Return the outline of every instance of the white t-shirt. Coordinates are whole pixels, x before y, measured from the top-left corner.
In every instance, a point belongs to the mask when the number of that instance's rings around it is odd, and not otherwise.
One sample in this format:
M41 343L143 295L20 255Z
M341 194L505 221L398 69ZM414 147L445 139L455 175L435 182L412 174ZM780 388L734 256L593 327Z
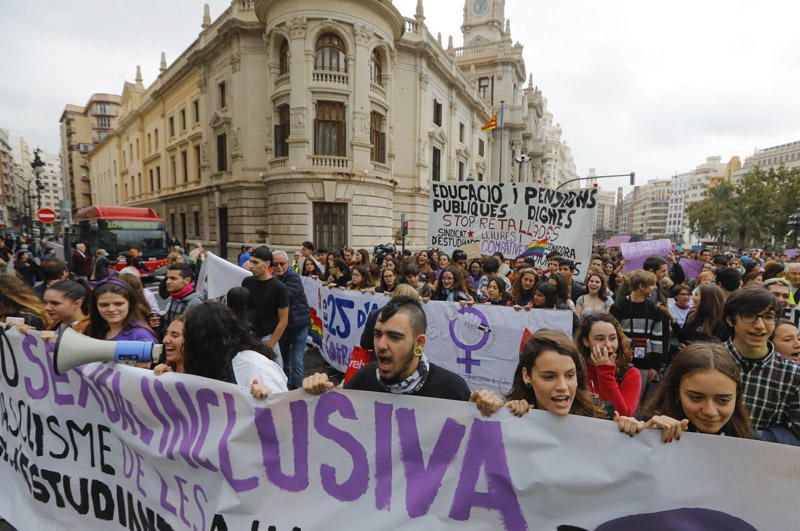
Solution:
M133 266L127 266L118 272L120 273L118 274L124 274L126 273L131 274L139 278L141 278L141 271L137 268Z
M265 356L257 352L249 350L245 350L237 353L232 360L233 371L238 385L249 388L255 378L273 393L284 392L288 392L287 377L277 364Z

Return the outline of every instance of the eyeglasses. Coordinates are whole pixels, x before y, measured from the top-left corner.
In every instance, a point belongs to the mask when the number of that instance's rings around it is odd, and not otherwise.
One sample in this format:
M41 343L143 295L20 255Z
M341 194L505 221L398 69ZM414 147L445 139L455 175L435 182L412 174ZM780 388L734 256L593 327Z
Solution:
M741 321L746 324L753 324L760 317L765 324L770 324L775 323L776 319L776 314L769 312L763 314L745 313L739 314Z
M288 263L286 262L273 262L273 265L276 267L286 267Z

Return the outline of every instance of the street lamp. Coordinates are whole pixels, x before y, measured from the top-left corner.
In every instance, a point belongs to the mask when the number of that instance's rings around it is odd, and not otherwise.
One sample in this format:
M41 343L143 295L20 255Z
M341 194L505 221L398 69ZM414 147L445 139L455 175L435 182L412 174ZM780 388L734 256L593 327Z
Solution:
M718 237L718 250L721 251L724 244L726 235L727 235L728 227L726 224L723 224L718 227L717 235Z
M37 192L36 196L37 200L37 214L41 207L42 192L45 186L41 181L41 175L45 165L40 156L41 150L38 148L34 150L34 159L31 163L31 166L34 172ZM29 206L31 210L31 233L33 233L33 226L32 205L30 195L30 185L33 183L29 181L28 188L28 194ZM43 226L41 221L38 222L39 234L39 242L41 239L43 230ZM36 239L34 236L34 252L36 249Z
M580 177L568 180L556 187L556 191L557 190L569 183L583 180L594 179L610 178L621 177L630 177L630 185L634 187L635 179L635 172L629 172L631 173L621 174L606 175L594 176Z

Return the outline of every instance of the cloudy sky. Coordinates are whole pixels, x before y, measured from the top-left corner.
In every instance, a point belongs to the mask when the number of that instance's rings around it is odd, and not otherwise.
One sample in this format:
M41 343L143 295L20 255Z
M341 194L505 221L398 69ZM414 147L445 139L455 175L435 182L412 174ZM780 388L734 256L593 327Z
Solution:
M579 175L594 167L598 174L637 172L637 181L688 171L713 155L746 157L753 150L800 139L800 102L796 101L800 80L800 3L789 1L718 0L655 2L636 0L561 0L555 3L535 0L507 0L506 17L511 19L512 38L523 44L527 70L548 99L549 106L573 150ZM58 120L66 103L84 104L93 92L120 92L124 81L133 79L136 65L141 64L145 85L155 80L162 50L170 63L198 36L202 15L202 0L75 0L4 1L0 27L0 42L4 67L0 87L0 126L54 152L58 149ZM462 0L426 0L425 19L432 34L453 35L457 47L461 42ZM417 0L394 0L403 15L413 17ZM212 19L219 15L230 0L210 0ZM626 183L609 179L604 188Z

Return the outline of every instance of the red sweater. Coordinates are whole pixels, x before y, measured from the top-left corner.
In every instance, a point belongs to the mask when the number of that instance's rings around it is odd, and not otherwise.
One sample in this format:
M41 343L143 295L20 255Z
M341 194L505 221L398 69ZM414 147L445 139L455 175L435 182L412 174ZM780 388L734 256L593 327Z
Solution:
M605 365L596 366L588 363L586 383L590 391L601 399L612 403L615 410L622 416L633 416L639 404L642 381L640 371L632 367L625 373L622 383L618 384L615 375L617 366Z

